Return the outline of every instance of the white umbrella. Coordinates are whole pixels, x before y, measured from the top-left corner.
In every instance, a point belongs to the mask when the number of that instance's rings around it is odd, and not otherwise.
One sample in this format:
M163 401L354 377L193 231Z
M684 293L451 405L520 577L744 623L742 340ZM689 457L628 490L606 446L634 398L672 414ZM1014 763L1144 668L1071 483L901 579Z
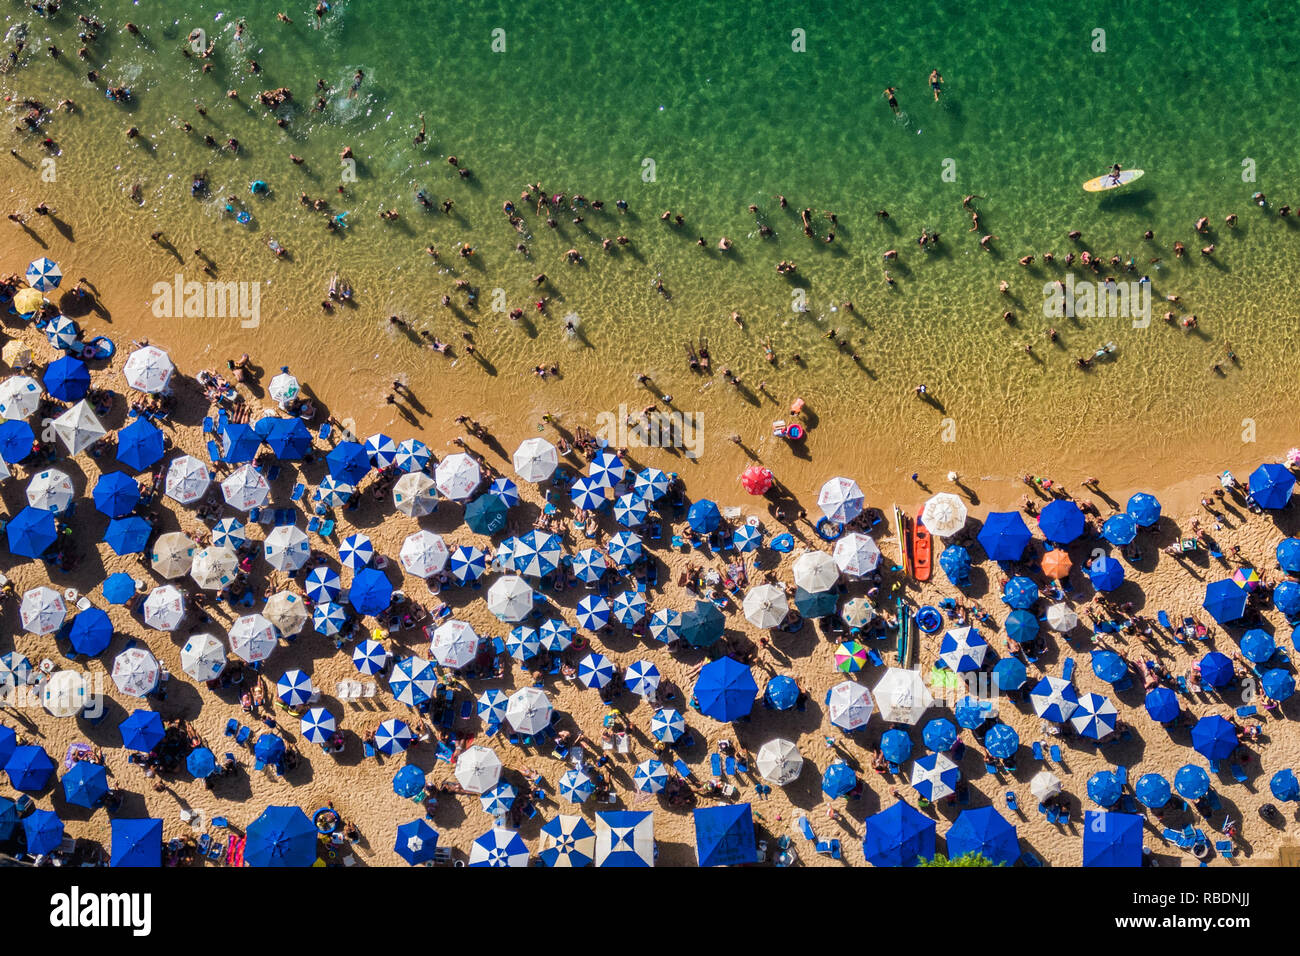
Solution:
M819 592L828 590L837 583L839 571L830 555L822 551L810 550L801 555L794 563L793 572L795 583L807 592Z
M210 634L199 634L191 637L181 650L180 657L182 671L197 681L204 682L216 679L225 668L227 660L225 647L218 638Z
M278 571L297 571L306 563L311 551L309 539L303 531L294 525L283 525L273 529L264 541L264 555L268 563Z
M551 723L553 708L545 693L540 689L533 687L527 687L515 692L508 698L505 720L518 734L530 735L540 733Z
M393 486L393 499L395 508L400 512L410 517L421 517L433 512L437 506L437 498L434 479L423 472L412 472L401 476Z
M780 786L786 785L798 778L802 770L803 759L796 745L790 741L782 738L776 738L764 744L755 757L758 772L762 778L770 783Z
M548 479L554 472L558 464L558 452L554 445L542 438L536 437L523 441L513 455L513 465L517 475L524 481L539 483Z
M279 644L273 625L260 614L255 613L241 617L235 621L228 634L231 651L241 659L251 663L266 659Z
M87 402L83 399L54 420L53 425L56 434L68 449L70 455L76 455L92 445L106 434L105 428L96 416Z
M489 610L501 620L510 623L517 622L524 619L533 609L534 593L531 587L519 575L506 575L495 581L489 589L487 599Z
M267 601L262 613L264 617L274 625L284 637L299 633L310 617L301 596L289 591L282 591L272 595Z
M268 386L268 391L271 398L283 407L297 396L300 390L300 382L285 370L273 377Z
M159 537L154 543L151 553L152 568L165 579L172 579L180 577L190 572L196 547L192 538L181 532L169 532Z
M457 453L444 458L435 468L435 481L438 491L444 496L452 500L468 499L481 481L481 471L476 461L464 453Z
M262 506L269 497L270 487L267 480L252 463L245 463L225 479L221 484L223 497L227 504L236 509L246 511Z
M1061 792L1062 786L1060 779L1050 772L1045 770L1038 772L1030 781L1030 791L1040 802Z
M71 479L64 472L54 469L47 469L33 476L29 482L26 490L27 500L31 507L49 511L57 515L65 511L75 497L75 491Z
M195 552L190 573L191 577L200 588L211 590L218 590L233 581L238 567L238 558L233 549L228 546L210 546Z
M172 631L179 625L185 613L184 596L177 587L169 584L154 589L144 601L144 620L147 625L159 630Z
M27 376L15 375L0 383L0 419L13 420L25 419L35 412L40 402L42 394L41 386L33 379Z
M62 594L47 586L41 586L25 592L20 605L20 619L24 629L30 633L38 635L53 633L63 624L67 613L67 608Z
M141 698L145 697L157 687L160 675L160 668L155 656L143 647L133 647L122 652L114 659L112 669L112 679L120 691L129 696Z
M431 652L440 664L453 670L461 668L469 664L478 656L479 637L468 622L452 619L442 624L435 630L431 643Z
M211 477L208 466L193 456L186 455L173 460L168 469L165 485L165 494L182 504L189 505L201 499L210 485Z
M849 478L837 477L825 483L819 492L818 504L824 514L830 521L843 524L850 521L863 511L864 495L856 482Z
M869 536L856 532L850 532L836 541L833 552L833 560L841 572L859 578L876 570L881 560L881 552L874 539Z
M160 393L166 388L175 369L170 357L161 349L152 345L137 349L129 356L124 366L124 374L129 386L137 390L149 393Z
M455 777L463 788L472 793L480 794L494 787L500 779L502 764L495 752L485 747L477 745L469 748L461 754L456 764Z
M73 717L80 713L88 703L88 692L84 676L79 672L71 670L63 670L52 675L45 683L42 689L42 704L49 713L58 718Z
M1078 625L1079 621L1077 613L1065 603L1058 603L1049 606L1046 612L1046 622L1050 628L1061 633L1068 632Z
M846 679L833 687L828 695L828 716L832 724L848 731L857 730L867 724L874 710L874 702L871 694L866 687Z
M888 669L873 689L873 695L880 709L881 718L887 722L894 723L915 724L933 703L933 697L919 671L894 667Z
M945 492L934 495L926 503L922 513L921 520L927 530L934 535L945 537L955 534L965 525L968 514L966 504L955 494Z
M440 572L445 568L449 555L449 549L440 535L422 530L408 536L403 542L399 557L402 565L407 572L423 578L427 578Z
M786 616L789 608L785 593L782 588L768 583L750 589L746 594L743 601L743 609L746 619L757 628L771 628L779 626Z

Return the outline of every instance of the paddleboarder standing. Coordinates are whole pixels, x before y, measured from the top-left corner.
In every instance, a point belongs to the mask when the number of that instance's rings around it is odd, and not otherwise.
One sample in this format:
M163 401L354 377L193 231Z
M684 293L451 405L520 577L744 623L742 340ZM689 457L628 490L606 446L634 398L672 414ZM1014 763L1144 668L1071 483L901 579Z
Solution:
M1117 163L1113 165L1110 175L1113 184L1118 185L1120 180L1122 166Z

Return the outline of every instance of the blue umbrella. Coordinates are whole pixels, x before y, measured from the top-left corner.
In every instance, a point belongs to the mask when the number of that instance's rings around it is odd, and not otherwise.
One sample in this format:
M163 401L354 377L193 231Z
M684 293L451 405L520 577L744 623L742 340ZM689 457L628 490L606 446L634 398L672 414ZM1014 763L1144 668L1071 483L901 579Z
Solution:
M668 491L670 483L670 477L661 470L656 468L646 468L637 474L634 484L634 491L649 501L656 501L663 497Z
M61 780L65 799L69 803L89 809L96 808L109 791L106 768L102 765L85 761L77 761Z
M425 773L419 768L411 763L402 767L395 775L393 781L393 791L399 796L406 798L413 798L424 790L425 784Z
M1039 596L1039 589L1034 581L1024 576L1017 576L1010 579L1004 587L1002 600L1012 608L1024 610L1032 608Z
M110 604L119 605L124 604L134 596L137 592L135 581L130 575L124 572L116 572L105 579L101 587L102 592L105 598Z
M697 600L694 609L683 613L679 632L681 639L692 646L707 648L721 638L725 628L725 619L720 609L710 602Z
M498 726L505 718L508 707L509 697L500 689L489 689L479 696L476 703L476 713L490 727Z
M110 521L103 539L115 553L122 556L143 552L152 533L152 526L143 518L135 515Z
M910 758L912 750L912 741L910 737L905 731L898 729L891 729L881 736L881 747L882 753L886 760L895 765L903 763Z
M398 443L396 455L396 465L403 473L409 473L425 471L433 458L427 445L420 440L408 438Z
M17 746L3 768L15 790L37 793L44 789L55 769L55 764L42 747L33 745Z
M1232 660L1220 652L1208 652L1199 662L1200 671L1203 682L1214 688L1227 686L1233 681L1235 674Z
M607 602L598 595L592 594L583 597L579 602L576 609L578 625L588 630L597 631L608 623L610 608Z
M793 601L796 607L805 618L814 619L829 616L835 613L838 602L838 593L834 590L810 592L801 587L797 587Z
M680 632L682 621L682 613L670 608L662 608L655 611L651 616L649 630L652 637L661 642L666 643L680 639Z
M832 799L847 795L858 785L858 779L856 773L846 762L836 762L827 767L822 778L822 789L825 794Z
M433 859L437 848L438 834L426 820L421 819L402 824L397 830L394 850L411 865L418 865Z
M1033 536L1018 512L993 512L988 515L977 537L979 543L986 553L989 559L996 561L1018 561Z
M1281 540L1276 549L1276 558L1280 567L1289 573L1300 573L1300 538L1291 537Z
M107 614L99 608L90 607L76 615L68 629L68 639L74 652L89 657L96 657L107 649L113 637L113 625Z
M1122 786L1117 776L1111 771L1105 770L1093 774L1087 782L1087 793L1092 800L1102 807L1109 807L1118 802L1122 791Z
M461 584L478 580L486 571L486 557L482 550L474 546L459 545L450 553L448 565L451 573Z
M415 736L411 729L404 721L390 718L382 722L375 731L374 738L374 747L380 752L388 756L393 756L406 751L409 746L414 742Z
M11 840L20 822L17 811L16 804L12 799L0 797L0 840Z
M1300 781L1292 770L1288 768L1275 773L1270 780L1270 790L1275 799L1285 802L1297 800L1300 796Z
M1027 681L1027 667L1019 658L1012 657L1000 659L994 666L993 673L997 688L1002 691L1010 691L1019 690Z
M34 855L47 854L59 848L65 836L64 823L51 811L37 809L23 821L28 853Z
M1120 683L1128 672L1128 665L1126 661L1113 651L1106 649L1091 652L1091 665L1094 675L1100 679L1110 684Z
M162 431L146 418L138 418L130 424L119 430L116 454L116 460L127 467L139 471L146 470L162 459L164 452Z
M47 368L43 377L43 384L46 391L52 398L62 402L76 403L86 396L90 383L89 371L81 359L70 356L64 356L51 363Z
M272 733L263 733L257 739L254 746L254 757L268 764L278 764L283 757L286 749L283 739Z
M4 766L12 756L17 746L17 733L11 728L4 725L0 725L0 767Z
M770 550L779 553L789 553L794 548L794 536L787 532L778 535L774 537L769 545Z
M588 475L603 488L611 488L622 480L626 473L626 469L619 456L606 450L600 452L590 463L588 467Z
M141 818L127 819L115 818L110 821L111 839L110 866L156 868L162 867L162 820L155 818Z
M541 643L536 630L527 626L520 625L513 628L505 642L505 646L511 657L522 663L527 661L537 656L541 649Z
M1247 598L1247 591L1230 578L1210 583L1207 587L1202 606L1219 624L1226 624L1241 618L1245 610Z
M526 844L517 832L495 825L493 829L476 838L472 846L469 867L505 868L510 867L527 867L529 860L529 852Z
M1291 496L1295 483L1295 477L1283 464L1267 463L1260 466L1249 475L1249 493L1261 507L1272 510L1285 507Z
M955 725L945 718L935 718L926 723L922 732L923 742L928 749L937 752L949 751L957 741L958 731Z
M364 447L373 467L383 469L395 463L397 456L397 447L395 442L388 436L381 433L376 433L365 440Z
M1234 726L1218 715L1210 715L1200 719L1192 729L1192 744L1194 749L1209 760L1219 760L1227 758L1237 749L1238 742Z
M1190 800L1197 800L1210 791L1210 779L1205 769L1196 764L1186 764L1177 771L1174 780L1174 786L1179 795Z
M346 537L340 545L339 550L339 556L341 565L351 571L359 571L370 564L374 556L374 547L369 537L360 533L354 533Z
M1005 622L1005 626L1008 636L1014 641L1021 644L1032 642L1038 635L1040 628L1040 623L1038 619L1030 610L1013 610L1008 616Z
M874 866L905 867L915 866L920 860L933 858L935 851L935 821L920 812L907 803L900 800L885 810L865 819L863 849L866 860Z
M1300 584L1293 581L1283 581L1274 588L1273 595L1274 606L1292 622L1300 616ZM1240 589L1244 595L1244 589Z
M1251 629L1242 636L1239 646L1242 656L1250 662L1259 664L1270 660L1276 652L1277 647L1273 635L1261 629Z
M216 772L216 757L208 747L199 747L190 752L186 761L186 767L190 774L197 779L204 779Z
M758 526L745 523L738 526L733 534L732 545L737 552L746 553L756 550L762 544L762 531Z
M1146 493L1137 493L1130 498L1126 506L1126 513L1132 517L1140 527L1151 527L1158 523L1161 513L1161 506L1159 502L1153 495Z
M698 534L709 534L718 528L721 518L718 506L712 500L704 499L692 504L688 512L687 519L689 527Z
M23 508L7 525L6 532L9 549L13 554L31 558L39 558L58 538L55 519L53 512L28 506Z
M949 859L955 859L970 853L976 853L998 866L1013 866L1021 854L1016 828L991 807L983 807L978 809L961 811L946 837Z
M1137 530L1137 522L1132 516L1126 513L1118 513L1106 519L1102 527L1102 536L1109 542L1117 546L1123 546L1129 544L1136 538Z
M220 451L222 460L231 463L244 463L254 461L262 446L262 438L250 425L239 423L230 423L223 428L220 435Z
M334 477L349 484L357 485L371 470L370 460L363 445L354 441L344 441L335 446L326 457L327 469Z
M1177 719L1182 710L1177 696L1170 688L1158 687L1147 693L1144 704L1150 718L1157 723L1165 724Z
M1261 690L1267 697L1280 702L1288 699L1295 694L1295 680L1291 672L1278 668L1265 671L1261 676Z
M1139 815L1104 811L1086 811L1085 816L1083 842L1083 867L1137 867L1143 864L1143 817Z
M1149 773L1140 777L1136 782L1134 790L1137 801L1148 808L1157 809L1166 805L1172 796L1171 787L1167 779L1157 773Z
M764 689L763 696L765 705L776 710L787 710L795 706L799 693L797 682L791 677L784 675L777 675L769 680Z
M272 419L273 424L264 433L258 432L269 447L276 458L282 461L300 460L305 457L312 447L312 436L302 421L296 417L289 419ZM357 482L343 480L339 474L334 475L350 485Z
M984 739L984 744L989 753L994 757L1005 760L1011 759L1016 753L1020 744L1019 734L1012 727L1003 723L996 723L987 732Z
M1059 678L1047 676L1040 679L1030 692L1030 699L1038 716L1055 723L1063 723L1077 708L1079 702L1077 693L1072 684Z
M985 722L989 717L979 698L967 695L960 699L954 706L954 716L959 727L970 729L975 729Z
M154 749L165 737L165 729L161 717L157 712L137 709L118 725L124 748L146 753Z
M35 434L27 421L16 419L3 422L0 426L0 459L9 464L14 464L23 461L32 453L35 440Z
M42 257L32 261L28 266L25 273L26 280L31 287L43 292L58 287L62 278L61 268L52 260L47 257Z
M730 657L723 657L702 666L694 688L694 697L702 713L720 722L732 722L749 714L758 691L757 685L749 668Z
M543 577L555 571L562 556L562 542L558 535L535 530L531 530L517 539L512 554L512 566L518 573L532 577Z
M1085 525L1085 517L1079 507L1072 501L1061 499L1055 499L1045 506L1040 513L1039 522L1040 529L1048 540L1060 544L1068 544L1078 538L1083 532Z
M317 831L312 822L299 807L268 806L264 813L249 825L247 829L244 859L249 866L262 867L310 867L317 859Z
M44 330L48 340L53 347L68 350L76 348L80 330L75 322L65 315L58 315L50 319Z
M505 502L499 497L490 493L485 493L469 502L465 507L465 521L474 533L489 536L495 535L505 527L508 516L508 508Z
M1094 588L1098 591L1112 591L1119 587L1124 581L1124 570L1119 561L1108 556L1102 556L1093 561L1087 568L1089 576Z
M699 866L706 867L748 864L754 862L755 832L751 806L746 803L699 808L694 811L696 849Z
M306 705L309 701L314 689L309 676L303 671L299 669L292 669L284 672L276 682L276 691L278 698L290 707L297 707Z
M570 493L571 499L576 507L583 510L599 510L608 499L605 494L605 487L597 483L595 479L581 475L570 483Z
M939 567L954 586L963 587L969 585L971 561L969 552L965 547L958 545L948 545L941 553L939 557Z
M324 707L313 707L301 717L300 728L303 736L308 742L324 745L330 741L335 731L337 724L335 718Z
M349 601L360 615L378 615L387 610L392 600L393 587L383 572L375 568L364 568L355 575L349 594Z
M577 769L570 769L561 776L558 784L558 788L560 796L570 802L580 804L586 801L595 791L595 784L584 771Z
M102 476L97 482L93 491L93 498L96 509L111 518L120 518L130 514L134 510L140 499L139 489L135 480L122 471L114 471Z
M326 636L334 636L340 634L347 622L348 616L345 608L334 602L326 602L315 605L312 610L312 626L315 631Z

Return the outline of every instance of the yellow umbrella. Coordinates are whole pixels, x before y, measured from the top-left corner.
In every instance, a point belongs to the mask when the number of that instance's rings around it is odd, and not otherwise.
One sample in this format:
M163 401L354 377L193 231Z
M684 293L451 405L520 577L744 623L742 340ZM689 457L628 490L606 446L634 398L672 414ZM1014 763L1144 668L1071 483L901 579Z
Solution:
M23 369L32 362L32 351L24 342L15 339L5 343L0 355L6 365L14 369Z
M30 314L40 309L44 301L44 297L40 291L33 288L25 288L18 291L13 298L13 305L16 312L20 315Z

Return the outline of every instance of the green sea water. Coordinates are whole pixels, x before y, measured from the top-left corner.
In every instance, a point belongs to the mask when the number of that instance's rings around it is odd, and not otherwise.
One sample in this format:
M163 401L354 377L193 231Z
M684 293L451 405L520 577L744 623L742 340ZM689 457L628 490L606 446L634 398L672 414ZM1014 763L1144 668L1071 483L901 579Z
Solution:
M1261 3L788 3L351 0L334 4L317 29L310 4L286 2L293 25L276 22L274 4L70 2L51 20L9 3L6 30L28 30L28 51L0 83L8 96L76 100L80 112L46 124L61 148L58 182L44 186L12 164L3 180L17 208L37 195L84 210L77 247L146 281L168 280L179 267L143 240L161 227L184 254L198 244L221 263L222 277L264 284L262 327L251 333L223 321L174 333L221 348L251 350L271 365L305 354L340 374L312 382L341 416L378 406L394 369L478 404L505 403L534 419L547 409L576 424L625 401L637 409L651 398L633 382L642 371L682 409L705 413L714 454L741 456L723 439L734 432L765 455L788 456L769 430L797 394L817 413L808 468L822 474L830 461L881 488L920 468L1005 478L1071 457L1134 482L1173 459L1185 470L1215 468L1249 433L1265 456L1288 442L1300 317L1296 302L1300 233L1277 207L1300 202L1295 108L1300 88L1300 7ZM1044 318L1043 285L1066 275L1065 253L1085 249L1137 263L1122 279L1153 278L1155 321L1141 329L1127 318ZM553 192L605 200L604 212L559 213L554 231L526 209L524 237L509 227L500 205L537 180ZM386 321L394 313L455 343L471 328L483 362L448 362L413 346ZM701 337L745 387L693 375L685 366L684 343ZM359 305L344 318L321 315L322 288L335 269L352 279ZM1086 195L1079 185L1117 163L1147 174L1113 195ZM479 307L457 316L437 307L458 277L479 288ZM350 224L335 235L296 196L325 196ZM210 73L180 52L195 28L217 43ZM254 95L283 85L295 94L279 129ZM98 16L108 27L79 62L76 12ZM84 77L87 67L134 92L131 105L114 104ZM533 310L533 274L546 271L554 287L546 317ZM342 147L353 148L358 179L339 197ZM495 288L529 315L519 324L492 310ZM415 190L455 202L451 216L421 209ZM565 378L544 383L527 373L536 363L558 362ZM1087 372L1073 362L1109 342L1116 351ZM1159 320L1165 308L1198 316L1192 332ZM202 134L240 140L239 156L205 147ZM222 212L230 194L255 217L244 227ZM190 197L190 177L205 170L211 183L207 201ZM972 233L964 195L975 193L983 227ZM317 78L333 87L322 112L312 111ZM14 132L9 143L35 159L33 136ZM816 238L803 236L797 211L812 208ZM264 244L274 237L293 254L274 262ZM923 228L943 237L933 250L916 245ZM600 241L622 233L631 244L605 253ZM945 78L938 103L928 88L932 68ZM881 93L895 86L901 115L894 116ZM248 194L254 178L272 186L266 199ZM685 216L679 228L658 221L664 209ZM798 263L794 278L775 273L780 259ZM911 389L923 381L935 402L918 402ZM1192 223L1205 214L1213 234L1198 237ZM346 95L356 69L366 74L355 97ZM143 40L119 29L128 18L142 28ZM991 253L977 246L983 232L998 236ZM51 41L64 51L57 62L40 52ZM1267 212L1250 203L1257 189L1270 198ZM428 141L412 144L423 113ZM461 180L447 155L474 173ZM565 265L571 247L586 264ZM139 183L143 206L126 196Z

